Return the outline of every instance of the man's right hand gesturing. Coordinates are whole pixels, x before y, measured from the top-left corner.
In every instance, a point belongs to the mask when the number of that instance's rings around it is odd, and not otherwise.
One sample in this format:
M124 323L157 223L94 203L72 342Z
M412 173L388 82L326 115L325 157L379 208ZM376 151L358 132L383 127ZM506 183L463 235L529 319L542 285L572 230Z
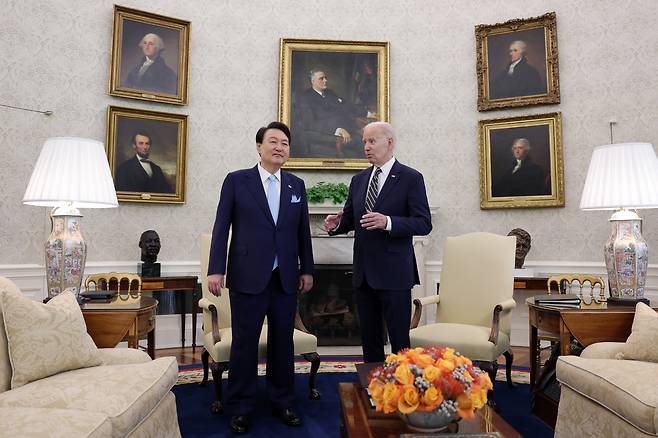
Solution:
M324 223L324 227L327 232L334 230L340 223L343 213L341 210L339 213L333 215L329 215L325 218Z

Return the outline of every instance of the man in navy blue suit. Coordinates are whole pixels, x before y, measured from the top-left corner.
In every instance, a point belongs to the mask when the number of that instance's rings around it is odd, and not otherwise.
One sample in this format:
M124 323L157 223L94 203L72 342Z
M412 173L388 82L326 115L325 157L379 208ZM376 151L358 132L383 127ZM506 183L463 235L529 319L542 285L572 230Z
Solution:
M304 181L290 173L279 170L289 157L290 131L284 123L273 122L259 130L256 136L256 147L261 160L255 167L229 173L223 183L212 236L208 274L208 286L211 293L218 295L225 282L230 294L232 331L226 411L231 417L229 425L233 433L245 433L249 427L249 415L254 409L256 403L257 381L258 343L265 315L268 319L267 378L268 394L273 407L273 413L289 426L301 426L301 420L293 409L294 393L293 333L297 292L307 293L313 286L313 260L307 202ZM229 228L233 229L228 249Z
M384 122L373 122L364 127L363 136L365 155L372 166L356 174L351 180L348 197L342 211L337 214L327 216L323 224L331 236L355 230L353 257L353 282L361 328L364 362L384 362L383 323L385 320L393 353L410 346L409 334L411 311L411 289L419 280L412 241L413 235L428 235L432 228L430 212L423 177L419 172L398 162L393 155L396 138L392 126Z

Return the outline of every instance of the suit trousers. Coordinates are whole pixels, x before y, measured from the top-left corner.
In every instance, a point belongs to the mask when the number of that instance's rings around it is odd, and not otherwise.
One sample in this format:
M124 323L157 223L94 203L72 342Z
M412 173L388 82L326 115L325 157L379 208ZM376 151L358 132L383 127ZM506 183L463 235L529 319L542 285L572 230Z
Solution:
M257 396L258 358L258 344L265 316L268 318L267 329L267 387L269 398L274 408L281 409L291 408L294 400L294 352L293 335L296 306L296 294L286 294L282 287L278 268L273 271L267 287L260 294L248 294L230 290L232 329L232 339L229 366L229 371L225 409L229 415L247 415L255 409Z
M364 362L381 362L385 361L384 347L383 324L386 323L393 354L403 349L411 347L409 335L411 316L411 290L379 290L371 288L365 279L362 284L356 288L356 301L361 328Z

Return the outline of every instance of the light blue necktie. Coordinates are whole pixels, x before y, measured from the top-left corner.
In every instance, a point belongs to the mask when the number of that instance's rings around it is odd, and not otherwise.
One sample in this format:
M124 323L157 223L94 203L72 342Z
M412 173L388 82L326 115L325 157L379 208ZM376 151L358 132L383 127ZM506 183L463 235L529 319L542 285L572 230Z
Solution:
M266 196L271 214L275 224L277 223L278 216L279 210L279 197L277 193L277 185L278 181L275 175L271 175L268 178L269 182ZM278 265L278 258L275 254L275 258L272 270L274 270Z

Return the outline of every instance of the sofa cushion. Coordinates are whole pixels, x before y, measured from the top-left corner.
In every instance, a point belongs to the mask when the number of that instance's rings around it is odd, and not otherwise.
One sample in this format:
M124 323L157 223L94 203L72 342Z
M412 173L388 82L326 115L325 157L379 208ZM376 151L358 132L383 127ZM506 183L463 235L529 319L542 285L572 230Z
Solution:
M574 356L563 356L558 359L557 366L557 379L566 386L604 407L613 413L646 433L656 435L656 408L658 401L658 364L649 362L631 361L621 361L613 359L591 359Z
M65 292L56 296L45 305L27 298L21 294L6 290L0 293L0 300L3 310L5 332L7 336L10 361L12 366L11 388L15 389L32 381L57 374L63 371L99 365L102 359L92 339L87 333L83 316L75 297L71 292Z
M4 328L4 322L1 302L0 304L0 393L9 390L11 387L11 379L12 375L10 359L9 358L7 340ZM0 294L4 293L5 290L16 294L20 294L19 288L9 279L0 276Z
M84 416L83 410L105 414L112 425L112 436L123 437L132 431L146 415L150 413L176 382L178 367L174 357L164 357L145 363L104 366L79 369L62 373L36 381L22 387L0 394L0 407L26 407L72 409Z
M6 407L0 409L0 435L8 437L16 437L27 438L31 437L68 438L74 437L101 438L111 436L112 427L106 416L100 413L93 413L89 412L82 415L76 410Z
M632 326L632 331L625 344L621 352L617 357L620 359L627 359L654 362L658 362L658 313L644 303L640 302L636 304L636 309Z

